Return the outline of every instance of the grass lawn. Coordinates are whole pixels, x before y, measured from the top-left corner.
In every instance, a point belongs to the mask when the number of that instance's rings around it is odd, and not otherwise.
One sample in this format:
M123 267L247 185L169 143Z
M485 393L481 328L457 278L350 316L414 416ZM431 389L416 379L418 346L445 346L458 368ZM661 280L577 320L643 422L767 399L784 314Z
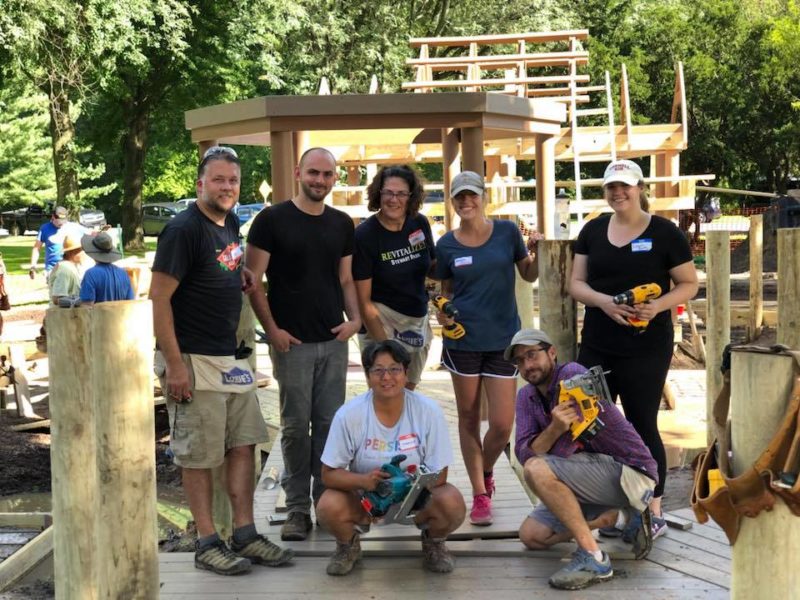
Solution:
M5 263L7 271L10 275L27 275L29 269L31 253L36 237L32 236L11 236L0 239L0 254ZM143 257L145 252L155 251L156 247L156 237L145 237L145 249L138 252L126 253L125 256L133 255ZM44 262L44 248L40 253L39 263L40 269Z

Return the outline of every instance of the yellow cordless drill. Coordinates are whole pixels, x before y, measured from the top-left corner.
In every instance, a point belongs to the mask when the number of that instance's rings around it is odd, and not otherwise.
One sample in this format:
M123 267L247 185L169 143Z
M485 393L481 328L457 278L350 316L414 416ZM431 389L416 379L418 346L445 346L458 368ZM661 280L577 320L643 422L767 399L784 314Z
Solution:
M648 302L659 297L662 292L661 287L655 283L649 283L632 288L622 293L618 294L613 297L613 302L618 305L625 304L631 306ZM644 332L647 327L649 322L645 320L638 319L634 317L629 317L627 322L632 326L640 333Z
M560 382L559 404L574 401L582 416L581 421L570 424L570 430L573 441L587 442L596 436L605 426L598 414L604 410L599 401L603 398L611 402L610 394L602 367L596 366L591 368L585 373L579 374Z
M453 319L457 318L459 313L452 301L445 297L439 294L432 296L431 300L436 308L448 317ZM445 337L456 340L465 337L466 333L465 329L459 322L455 322L451 325L443 325L441 334Z

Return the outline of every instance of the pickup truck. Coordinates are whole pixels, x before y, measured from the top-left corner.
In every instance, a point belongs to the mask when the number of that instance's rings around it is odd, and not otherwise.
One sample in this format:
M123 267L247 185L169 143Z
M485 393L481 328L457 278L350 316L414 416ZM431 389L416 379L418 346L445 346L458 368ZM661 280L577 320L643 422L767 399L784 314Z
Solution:
M11 235L19 235L29 231L37 232L42 225L49 221L53 209L51 205L44 206L30 206L7 211L0 213L0 226L8 230ZM103 228L106 224L106 218L102 211L94 209L79 209L79 223L88 229Z

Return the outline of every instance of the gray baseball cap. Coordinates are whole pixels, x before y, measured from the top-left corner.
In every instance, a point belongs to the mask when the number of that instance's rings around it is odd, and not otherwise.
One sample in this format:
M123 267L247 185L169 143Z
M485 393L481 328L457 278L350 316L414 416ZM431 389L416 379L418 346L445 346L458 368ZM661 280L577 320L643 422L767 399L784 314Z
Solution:
M512 358L515 346L519 345L534 346L543 343L553 346L553 343L549 337L544 331L536 329L520 329L513 337L509 345L504 352L504 359L509 362Z
M460 192L467 190L479 195L483 195L485 188L484 181L482 176L475 172L469 171L464 171L455 176L452 181L450 193L451 197L455 197Z

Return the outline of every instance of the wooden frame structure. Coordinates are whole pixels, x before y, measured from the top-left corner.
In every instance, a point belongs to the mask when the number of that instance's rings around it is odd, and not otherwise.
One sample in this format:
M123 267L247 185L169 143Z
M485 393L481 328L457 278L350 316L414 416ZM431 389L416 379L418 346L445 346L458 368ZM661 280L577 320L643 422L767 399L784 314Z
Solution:
M580 220L599 208L583 198L581 188L591 182L580 180L581 161L605 162L618 158L650 158L652 207L655 211L668 212L694 207L694 179L679 176L679 153L687 147L688 135L682 65L677 66L671 123L632 125L627 75L623 64L620 86L619 125L615 121L609 76L601 85L590 85L589 76L578 72L588 63L589 55L579 44L589 36L588 30L565 31L444 38L411 39L411 47L419 49L419 56L406 61L415 71L415 80L401 85L409 94L378 94L374 80L369 94L330 95L327 82L322 82L319 96L270 96L186 111L186 126L202 151L215 143L272 146L272 188L275 201L287 200L296 190L292 170L302 150L319 145L331 150L340 166L347 168L349 187L360 183L359 167L367 165L368 177L378 164L440 162L444 165L444 192L447 197L451 178L463 168L484 173L487 179L513 185L517 160L535 160L537 228L547 234L552 232L555 191L555 161L574 161L576 196L570 207ZM504 214L528 214L531 205L504 209ZM601 125L581 125L578 120L589 117L608 121ZM447 48L448 56L430 56L434 48ZM359 202L361 194L350 192L345 203ZM468 49L465 56L451 56L460 49ZM446 206L446 222L449 228L451 214ZM601 107L581 107L593 103Z

